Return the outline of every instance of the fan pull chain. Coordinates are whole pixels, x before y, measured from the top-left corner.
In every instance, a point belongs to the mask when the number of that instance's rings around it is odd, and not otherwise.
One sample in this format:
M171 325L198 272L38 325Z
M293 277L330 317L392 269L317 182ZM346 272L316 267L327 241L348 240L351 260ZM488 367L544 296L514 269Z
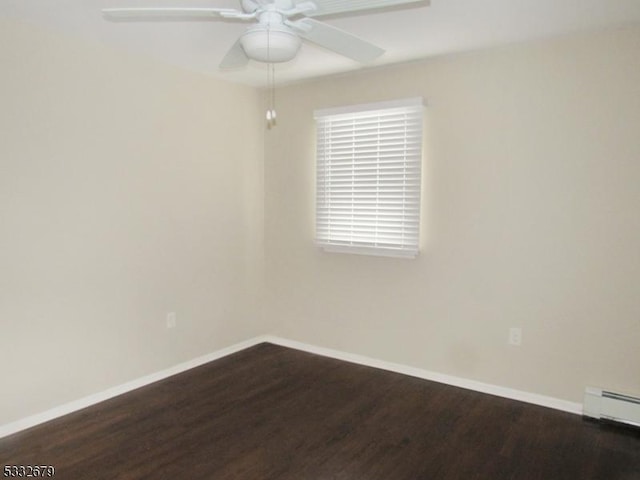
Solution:
M276 126L275 94L275 65L269 62L268 67L269 73L268 71L269 95L269 108L267 112L267 124L269 129Z
M268 97L268 109L266 113L267 128L270 129L276 126L275 96L275 65L271 62L270 51L270 30L267 26L267 75Z

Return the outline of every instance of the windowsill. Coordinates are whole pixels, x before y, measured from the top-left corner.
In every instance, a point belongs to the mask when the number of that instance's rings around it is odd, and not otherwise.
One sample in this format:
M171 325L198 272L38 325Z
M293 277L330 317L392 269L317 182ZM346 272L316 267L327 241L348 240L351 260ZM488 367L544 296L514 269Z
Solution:
M322 250L328 253L352 254L373 256L390 257L408 259L414 259L418 256L419 252L410 250L408 251L389 248L368 247L341 245L329 245L324 244L319 245Z

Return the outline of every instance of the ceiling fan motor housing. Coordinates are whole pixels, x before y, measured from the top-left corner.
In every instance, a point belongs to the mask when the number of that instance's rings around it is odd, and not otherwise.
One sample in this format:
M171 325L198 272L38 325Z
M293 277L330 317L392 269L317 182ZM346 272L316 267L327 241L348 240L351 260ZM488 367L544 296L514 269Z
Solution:
M257 61L271 63L278 63L290 61L295 57L301 45L301 38L285 25L267 25L259 24L248 29L240 38L240 42L245 52L249 58Z

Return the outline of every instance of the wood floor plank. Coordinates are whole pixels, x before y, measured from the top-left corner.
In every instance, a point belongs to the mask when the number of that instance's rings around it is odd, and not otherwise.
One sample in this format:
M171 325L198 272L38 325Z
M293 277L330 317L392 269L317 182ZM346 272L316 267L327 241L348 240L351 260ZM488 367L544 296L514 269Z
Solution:
M86 479L347 480L477 480L640 480L640 432L583 420L578 416L268 344L263 344L0 440L0 468L6 465L54 465L57 479L82 480Z

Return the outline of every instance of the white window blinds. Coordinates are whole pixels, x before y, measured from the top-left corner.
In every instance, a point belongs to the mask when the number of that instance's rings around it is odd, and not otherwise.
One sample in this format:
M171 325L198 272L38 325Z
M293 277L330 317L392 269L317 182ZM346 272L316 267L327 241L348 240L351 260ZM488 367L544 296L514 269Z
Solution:
M316 242L326 250L368 254L412 257L418 254L420 206L423 114L424 106L421 98L316 111L317 135Z

